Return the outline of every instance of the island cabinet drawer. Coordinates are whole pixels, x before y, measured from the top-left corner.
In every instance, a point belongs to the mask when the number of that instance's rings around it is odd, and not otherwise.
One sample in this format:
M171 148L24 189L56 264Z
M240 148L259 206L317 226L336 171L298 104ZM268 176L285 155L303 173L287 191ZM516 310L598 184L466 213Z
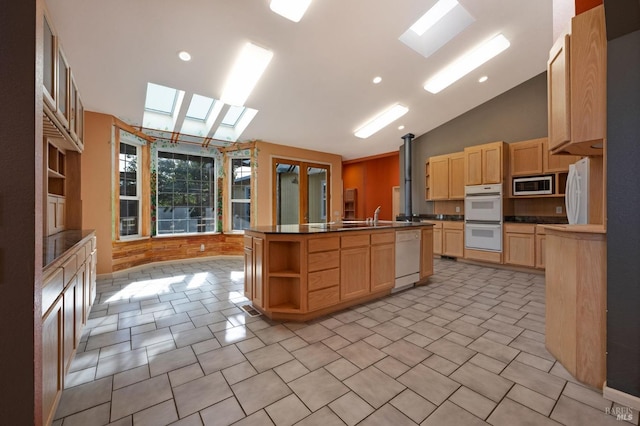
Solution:
M371 245L386 244L395 242L395 232L379 232L371 234Z
M505 233L510 233L531 234L535 234L536 224L518 223L505 223L504 228Z
M64 271L64 283L65 285L70 282L70 281L76 273L78 269L79 264L78 263L78 258L77 254L72 254L69 258L63 265L62 268Z
M243 239L245 249L246 248L252 249L252 244L253 238L254 237L245 235Z
M336 286L327 288L310 292L308 294L308 310L312 311L337 304L339 301L339 286Z
M310 253L308 256L308 271L311 272L335 268L339 267L340 259L339 252L337 249L332 251L321 252L315 253Z
M62 268L57 268L54 273L47 277L44 282L42 290L42 316L46 313L56 300L62 293L64 286L64 276Z
M319 252L321 251L336 250L340 248L340 242L339 237L328 237L330 238L325 238L309 239L308 244L308 252L311 253Z
M312 291L339 285L340 276L340 272L339 268L328 269L328 270L313 272L308 274L308 290Z
M369 233L364 235L359 235L341 236L341 248L348 248L353 247L368 246L370 243L370 237Z

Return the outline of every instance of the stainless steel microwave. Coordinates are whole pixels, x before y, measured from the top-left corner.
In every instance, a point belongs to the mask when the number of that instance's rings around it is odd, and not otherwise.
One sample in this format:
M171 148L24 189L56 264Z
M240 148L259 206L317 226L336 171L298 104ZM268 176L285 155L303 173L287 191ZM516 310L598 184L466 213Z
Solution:
M546 195L554 193L554 175L545 175L543 176L513 178L513 190L512 194L515 196L534 195Z

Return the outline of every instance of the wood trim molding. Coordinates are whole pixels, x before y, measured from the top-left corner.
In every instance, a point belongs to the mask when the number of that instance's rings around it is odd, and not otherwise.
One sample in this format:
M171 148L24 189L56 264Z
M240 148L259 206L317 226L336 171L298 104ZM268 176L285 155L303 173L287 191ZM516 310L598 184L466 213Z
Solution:
M640 398L636 396L628 394L619 390L608 387L606 381L605 382L603 388L603 396L604 398L630 408L640 411Z

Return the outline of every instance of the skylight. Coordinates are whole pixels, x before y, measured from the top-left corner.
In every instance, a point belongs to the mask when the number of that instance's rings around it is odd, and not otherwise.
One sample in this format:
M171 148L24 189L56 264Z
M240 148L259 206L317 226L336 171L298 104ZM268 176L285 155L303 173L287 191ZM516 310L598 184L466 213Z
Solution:
M242 116L246 108L242 106L230 106L222 121L221 120L221 125L232 127L235 127Z
M145 108L146 110L169 115L173 115L178 95L178 91L176 89L167 87L149 82L147 85L147 93L145 103Z
M294 22L299 22L304 15L312 0L271 0L270 5L270 9L274 12Z
M214 103L214 99L203 96L196 94L194 94L192 98L188 109L186 114L186 118L196 120L205 121L212 109Z
M440 0L419 19L409 28L420 36L422 35L430 28L434 25L448 13L458 4L457 0Z

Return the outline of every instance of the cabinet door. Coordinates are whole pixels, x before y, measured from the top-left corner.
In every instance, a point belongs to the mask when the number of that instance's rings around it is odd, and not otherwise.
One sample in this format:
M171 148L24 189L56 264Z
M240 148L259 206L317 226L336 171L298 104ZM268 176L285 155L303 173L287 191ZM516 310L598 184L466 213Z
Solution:
M548 90L548 128L549 150L554 150L568 143L571 139L571 113L570 90L570 35L565 35L557 40L551 49L547 66Z
M254 267L253 262L253 250L249 247L244 247L244 293L245 297L252 301L253 297L253 293L254 277L253 270Z
M431 157L429 162L430 164L431 188L431 200L445 200L449 198L449 160L448 156L439 156L437 157Z
M434 225L433 232L433 253L438 255L442 255L443 253L443 246L442 242L443 240L442 227L435 227Z
M581 156L571 155L555 155L548 151L544 155L544 173L568 172L569 168L569 165L574 163L581 159Z
M465 174L465 163L464 152L452 154L449 157L449 199L464 199Z
M471 147L469 148L465 148L464 152L465 160L465 185L478 185L482 184L482 167L483 163L482 156L482 147Z
M263 263L264 255L264 243L263 239L253 237L253 262L254 266L253 273L253 284L252 288L253 298L253 304L260 307L264 307L263 294L263 277L264 261Z
M57 83L58 81L57 90L57 117L67 130L69 126L69 116L70 112L69 101L69 92L70 70L65 56L60 46L58 46L57 69L58 74Z
M370 251L368 246L364 247L345 249L341 250L340 296L342 301L367 295L370 291L369 285L370 281Z
M447 256L458 257L463 257L464 253L464 231L456 229L449 229L443 228L442 248L443 254Z
M382 245L371 246L371 291L373 292L385 289L389 289L393 287L395 282L395 244L384 244Z
M63 327L63 362L65 375L68 370L75 346L76 341L75 334L76 320L75 322L76 307L77 276L74 276L71 280L63 294L63 308L64 312Z
M511 173L512 176L521 176L541 174L543 173L543 140L541 139L514 143L509 144L510 163Z
M63 327L63 299L59 298L47 315L42 319L42 412L43 424L51 424L53 417L55 413L53 409L62 390L63 376L62 349Z
M536 235L536 245L535 266L536 268L545 269L545 256L546 250L545 252L546 236L544 235Z
M65 198L56 198L56 206L55 223L54 227L56 233L65 229Z
M57 233L56 227L57 197L47 196L47 235L51 235Z
M482 184L497 184L502 183L503 166L502 155L502 144L497 143L495 144L488 145L482 149Z
M505 233L505 263L509 264L532 267L535 265L535 253L534 249L535 239L533 234Z
M421 235L421 258L420 279L423 280L429 276L433 275L433 258L434 240L433 238L434 234L433 229L423 229Z

